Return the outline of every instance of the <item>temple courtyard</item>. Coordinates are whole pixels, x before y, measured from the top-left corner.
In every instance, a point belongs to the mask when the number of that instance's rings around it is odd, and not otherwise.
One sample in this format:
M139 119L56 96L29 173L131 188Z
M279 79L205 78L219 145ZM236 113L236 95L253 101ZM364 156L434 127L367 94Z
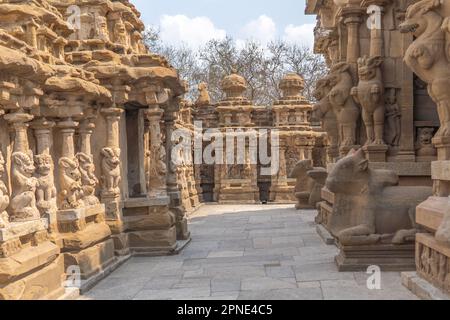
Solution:
M400 300L419 299L402 285L400 272L382 272L381 277L381 289L368 290L367 281L370 275L363 272L338 272L334 259L339 250L333 245L326 245L316 231L314 220L316 212L312 210L300 211L295 210L292 205L209 205L201 206L190 218L189 225L193 240L179 255L160 257L135 257L129 260L95 287L83 295L81 299L145 300L176 299L187 299L250 300L259 299L264 300L331 299Z

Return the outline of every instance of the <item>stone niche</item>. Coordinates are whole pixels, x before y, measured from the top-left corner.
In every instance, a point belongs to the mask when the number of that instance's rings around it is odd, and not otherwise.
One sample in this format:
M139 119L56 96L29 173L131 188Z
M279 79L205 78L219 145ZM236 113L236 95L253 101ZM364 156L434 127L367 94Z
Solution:
M426 86L403 61L408 49L413 42L413 35L403 32L401 24L407 14L407 7L419 1L364 0L319 2L307 1L306 13L318 15L314 51L324 56L330 68L329 74L318 82L314 93L317 103L313 107L313 118L320 121L327 134L327 172L339 176L340 161L350 161L356 151L364 170L358 164L354 168L368 175L378 175L382 187L374 191L374 196L385 188L416 188L423 192L410 199L414 204L425 194L431 192L431 162L437 160L438 152L431 141L439 127L437 102L426 92ZM336 261L341 270L364 270L368 265L377 264L386 269L411 270L415 268L413 239L407 236L403 242L394 243L384 239L367 243L347 241L348 232L352 230L365 237L371 234L376 238L377 228L360 229L357 221L369 210L363 206L358 209L362 202L353 194L337 189L339 193L331 192L327 182L322 191L322 199L317 220L336 238L341 251ZM383 210L389 216L389 206L397 206L397 198L393 197ZM388 230L391 237L397 230ZM409 225L409 230L420 230Z

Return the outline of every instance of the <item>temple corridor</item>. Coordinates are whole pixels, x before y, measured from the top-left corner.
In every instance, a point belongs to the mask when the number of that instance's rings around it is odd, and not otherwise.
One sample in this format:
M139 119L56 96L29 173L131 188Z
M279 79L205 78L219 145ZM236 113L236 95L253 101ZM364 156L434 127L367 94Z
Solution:
M312 210L296 211L292 205L204 205L190 217L189 226L193 240L179 255L160 257L136 257L132 258L92 289L83 295L80 299L111 299L115 300L130 299L140 300L175 299L261 300L280 299L284 300L303 299L387 299L391 300L418 299L402 285L399 272L381 273L381 290L369 290L366 283L369 275L363 272L339 273L333 259L339 250L333 245L326 245L317 233L314 219L316 212Z

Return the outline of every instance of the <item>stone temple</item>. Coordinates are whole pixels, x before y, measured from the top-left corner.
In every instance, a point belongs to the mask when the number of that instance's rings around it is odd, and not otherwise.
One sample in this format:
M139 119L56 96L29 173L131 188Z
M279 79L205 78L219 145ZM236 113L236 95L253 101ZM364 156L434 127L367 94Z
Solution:
M412 296L426 299L450 297L450 2L431 0L306 0L306 13L317 17L314 52L325 57L330 73L316 83L313 102L303 96L305 82L301 75L289 73L278 83L283 96L269 106L258 106L246 97L247 80L235 70L222 79L223 100L212 103L206 83L200 83L197 102L186 100L187 86L166 58L152 53L143 42L144 23L130 0L0 0L0 300L53 299L77 299L138 257L151 263L162 257L181 257L206 235L220 237L234 230L200 233L195 213L205 208L218 216L227 205L237 205L243 212L247 206L270 203L281 213L238 218L236 238L223 241L252 243L239 254L228 251L188 256L192 260L229 258L236 263L250 251L283 251L283 239L264 239L266 228L288 228L294 232L307 227L282 221L284 210L293 210L298 220L314 212L314 233L335 255L326 262L337 269L334 274L364 272L373 265L385 272L399 272L398 285ZM246 296L257 285L277 286L266 262L262 278L240 279L235 291ZM282 270L298 290L306 274L295 263L304 257L295 255ZM195 161L197 155L209 152L215 162ZM275 171L263 159L263 152L278 164ZM238 229L239 225L254 221L257 225ZM74 287L66 284L73 278L80 280ZM211 297L216 278L209 279ZM208 262L199 270L208 276ZM270 143L263 148L259 142L264 139ZM314 241L302 237L302 245ZM198 271L187 270L183 278ZM169 267L163 275L173 276ZM243 239L254 234L263 236Z

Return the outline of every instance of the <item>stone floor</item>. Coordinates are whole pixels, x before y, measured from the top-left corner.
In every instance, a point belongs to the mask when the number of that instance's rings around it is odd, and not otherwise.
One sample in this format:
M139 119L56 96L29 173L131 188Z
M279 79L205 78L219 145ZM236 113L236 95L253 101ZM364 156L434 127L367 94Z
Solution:
M315 231L314 219L315 211L295 211L292 205L204 205L191 217L190 226L192 241L180 255L167 257L132 258L108 277L84 295L81 299L135 299L140 300L163 299L217 299L222 300L284 299L288 300L303 299L383 299L396 300L417 298L402 286L400 273L382 273L382 290L368 290L366 283L369 276L365 273L339 273L333 261L337 251L336 247L325 245Z

